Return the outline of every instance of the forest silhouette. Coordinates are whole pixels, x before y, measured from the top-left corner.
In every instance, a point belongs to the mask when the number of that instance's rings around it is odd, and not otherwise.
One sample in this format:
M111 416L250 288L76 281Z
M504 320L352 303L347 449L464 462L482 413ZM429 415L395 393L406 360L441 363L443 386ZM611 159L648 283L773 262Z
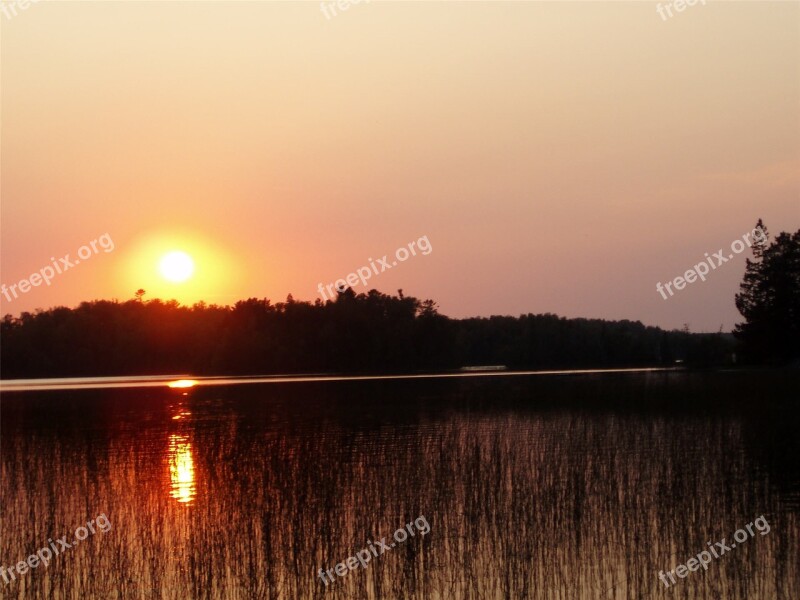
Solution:
M5 316L0 324L3 378L168 374L225 375L320 373L391 373L452 370L472 366L496 365L516 369L605 368L659 366L723 366L738 362L784 364L800 358L800 230L794 234L781 233L773 242L765 241L754 247L736 303L745 320L731 333L690 333L687 328L669 331L635 322L577 318L569 319L550 314L454 319L440 314L435 302L398 294L388 295L375 290L358 294L348 288L333 300L295 301L290 294L284 303L250 297L231 306L196 304L184 307L175 301L145 300L145 290L138 290L133 300L84 302L75 308L59 307Z
M667 331L638 322L589 319L568 319L551 314L453 319L440 314L433 300L422 301L402 294L389 295L373 290L358 295L348 288L333 301L299 302L289 296L286 301L273 304L270 300L251 298L230 306L206 305L180 306L176 301L146 300L84 302L74 309L62 307L2 319L2 378L188 373L200 375L338 372L345 373L403 372L456 369L464 366L501 365L511 368L588 368L674 365L676 361L705 365L729 363L733 346L732 336L720 334L693 334L686 331Z

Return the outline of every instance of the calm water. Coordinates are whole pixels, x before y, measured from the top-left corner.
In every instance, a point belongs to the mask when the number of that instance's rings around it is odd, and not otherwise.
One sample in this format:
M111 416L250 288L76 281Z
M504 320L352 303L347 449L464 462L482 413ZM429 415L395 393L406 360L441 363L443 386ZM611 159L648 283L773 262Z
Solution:
M771 600L800 598L800 456L797 372L654 372L400 380L302 381L167 388L162 380L153 386L2 393L1 449L2 493L0 564L8 568L65 534L72 542L77 528L103 513L112 524L7 584L0 578L2 598L190 598L481 599L527 598L565 600L677 598ZM416 535L327 586L316 575L351 556L423 515L430 526L427 536ZM666 589L658 577L724 538L730 546L734 532L763 515L769 526L709 564Z

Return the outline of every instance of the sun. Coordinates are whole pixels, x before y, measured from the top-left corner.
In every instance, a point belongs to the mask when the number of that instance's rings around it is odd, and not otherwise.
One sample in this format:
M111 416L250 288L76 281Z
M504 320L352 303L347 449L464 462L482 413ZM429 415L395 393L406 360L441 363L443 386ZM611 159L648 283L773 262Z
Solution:
M190 256L184 252L180 251L173 251L163 256L160 261L159 266L159 270L162 276L167 280L176 283L184 282L191 277L194 271L194 262Z

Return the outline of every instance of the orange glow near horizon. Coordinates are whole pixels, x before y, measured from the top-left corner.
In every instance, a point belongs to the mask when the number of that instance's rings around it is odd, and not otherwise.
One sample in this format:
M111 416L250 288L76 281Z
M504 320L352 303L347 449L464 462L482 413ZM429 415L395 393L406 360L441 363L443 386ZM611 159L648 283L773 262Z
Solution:
M173 232L175 233L159 232L150 234L131 243L126 252L124 259L125 268L121 270L118 286L127 291L130 297L137 289L144 289L146 293L144 299L176 300L184 305L200 301L222 304L232 301L236 295L232 290L238 282L237 262L228 251L220 247L218 243L194 233Z

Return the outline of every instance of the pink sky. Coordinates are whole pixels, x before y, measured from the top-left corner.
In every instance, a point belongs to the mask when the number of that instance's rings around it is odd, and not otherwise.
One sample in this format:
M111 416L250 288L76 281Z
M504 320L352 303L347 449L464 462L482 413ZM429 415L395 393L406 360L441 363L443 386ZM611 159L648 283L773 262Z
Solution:
M326 19L318 3L115 2L111 3L38 2L10 18L0 14L2 85L0 281L9 286L107 232L115 246L10 301L0 297L3 314L103 298L129 299L140 286L153 296L227 303L246 297L316 299L318 283L329 283L425 235L433 249L371 279L370 287L438 300L442 313L455 316L552 312L571 317L625 318L670 328L688 323L695 331L729 329L740 318L732 302L746 263L743 253L665 302L655 289L740 237L762 217L772 233L800 229L800 4L794 2L709 2L662 20L651 2L382 2L373 0ZM196 260L197 276L185 284L164 283L155 270L158 256L172 249L186 250Z

